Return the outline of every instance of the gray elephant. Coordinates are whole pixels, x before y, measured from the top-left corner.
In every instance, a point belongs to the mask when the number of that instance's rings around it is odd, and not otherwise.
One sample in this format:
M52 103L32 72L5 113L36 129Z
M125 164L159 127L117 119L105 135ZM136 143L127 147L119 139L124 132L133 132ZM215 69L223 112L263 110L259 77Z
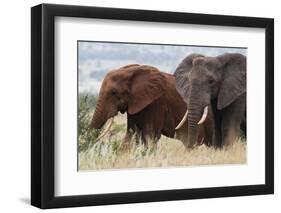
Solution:
M181 94L187 105L188 118L188 137L186 143L186 147L191 148L196 144L196 140L198 133L198 124L203 123L208 113L208 106L211 108L214 116L212 144L218 148L224 147L229 147L240 134L240 127L246 128L246 57L241 54L225 54L215 57L208 57L197 54L191 54L184 59L178 66L174 74L176 79L176 87L179 93Z

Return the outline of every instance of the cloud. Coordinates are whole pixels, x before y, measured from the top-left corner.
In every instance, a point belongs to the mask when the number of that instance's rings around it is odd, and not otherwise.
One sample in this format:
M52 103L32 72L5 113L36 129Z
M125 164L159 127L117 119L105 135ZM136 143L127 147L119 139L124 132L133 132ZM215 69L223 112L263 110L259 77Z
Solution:
M78 48L79 55L78 59L79 71L79 92L94 93L98 93L103 78L110 70L118 68L125 65L134 63L143 64L148 64L154 66L163 71L173 73L180 62L188 55L192 53L198 53L209 56L216 56L225 53L240 53L246 55L248 50L244 48L234 48L212 47L188 46L161 45L114 43L94 42L79 42L79 50Z

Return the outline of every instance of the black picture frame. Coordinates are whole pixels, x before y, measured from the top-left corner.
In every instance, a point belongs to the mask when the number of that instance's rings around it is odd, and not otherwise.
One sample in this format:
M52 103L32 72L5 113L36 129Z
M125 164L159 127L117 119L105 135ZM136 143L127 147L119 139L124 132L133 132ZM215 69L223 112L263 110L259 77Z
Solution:
M31 204L43 209L50 208L70 207L113 204L147 202L205 198L215 198L220 197L270 194L274 193L274 20L269 18L244 17L172 12L108 8L96 7L43 4L31 8ZM55 187L54 154L55 148L54 143L55 123L55 85L54 52L55 48L54 39L54 21L57 16L69 17L92 18L153 22L229 26L257 28L261 28L265 29L266 38L265 61L266 108L265 149L265 184L257 185L230 186L209 188L187 189L122 193L102 194L63 196L55 197L54 192Z

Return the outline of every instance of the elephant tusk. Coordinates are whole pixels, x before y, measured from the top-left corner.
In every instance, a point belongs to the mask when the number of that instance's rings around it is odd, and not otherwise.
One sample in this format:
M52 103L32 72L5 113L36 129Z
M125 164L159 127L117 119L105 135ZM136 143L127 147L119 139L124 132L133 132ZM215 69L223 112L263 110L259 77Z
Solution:
M105 136L110 129L113 123L114 119L114 117L110 118L108 122L109 123L105 128L103 132L102 130L102 132L98 137L96 140L97 141L101 139L101 138Z
M198 121L198 125L203 123L205 120L207 116L208 112L208 106L205 106L203 114L199 122Z
M182 119L178 125L176 126L175 130L177 130L183 125L187 118L188 113L188 109L187 109Z

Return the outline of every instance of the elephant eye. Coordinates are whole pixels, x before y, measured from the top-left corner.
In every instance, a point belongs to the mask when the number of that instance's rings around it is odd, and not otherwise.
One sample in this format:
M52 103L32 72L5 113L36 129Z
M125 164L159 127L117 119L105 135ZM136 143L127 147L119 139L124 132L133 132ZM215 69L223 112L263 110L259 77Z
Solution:
M118 100L120 100L119 93L118 95L117 89L116 91L115 89L111 91L111 96L117 99Z
M210 79L208 83L211 85L215 83L215 80L211 79Z
M111 95L116 96L117 95L117 91L116 90L112 90L111 93Z

